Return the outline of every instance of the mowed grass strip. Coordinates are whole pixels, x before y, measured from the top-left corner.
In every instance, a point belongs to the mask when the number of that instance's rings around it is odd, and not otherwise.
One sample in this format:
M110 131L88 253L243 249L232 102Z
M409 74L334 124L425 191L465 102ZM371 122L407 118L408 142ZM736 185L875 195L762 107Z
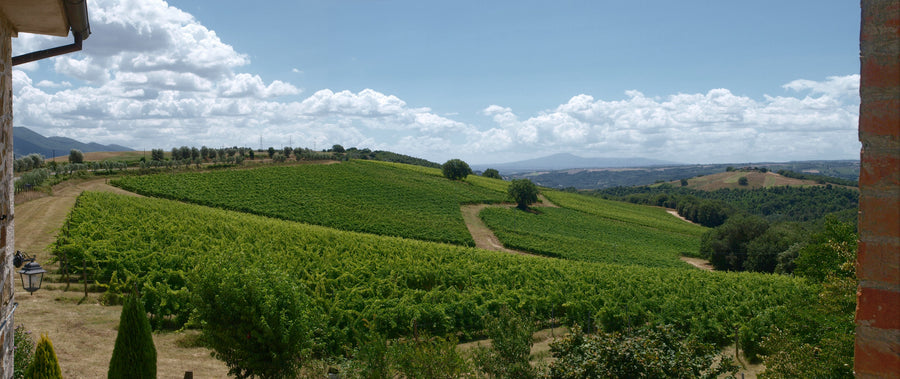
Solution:
M432 241L474 246L474 242L466 228L459 209L460 204L506 201L508 197L506 193L461 181L452 181L439 176L439 170L398 167L403 165L361 161L353 161L335 165L311 165L266 167L249 170L240 170L124 177L112 183L117 186L143 195L185 201L197 204L354 231Z
M582 212L563 208L540 208L538 213L525 212L515 208L486 208L479 215L506 247L544 255L582 261L637 265L652 267L674 267L689 268L679 259L680 253L697 251L700 239L693 236Z

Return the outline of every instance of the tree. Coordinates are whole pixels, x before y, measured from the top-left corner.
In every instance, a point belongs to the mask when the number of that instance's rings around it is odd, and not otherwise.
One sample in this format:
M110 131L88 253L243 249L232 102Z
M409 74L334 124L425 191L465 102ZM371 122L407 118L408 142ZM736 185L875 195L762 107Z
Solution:
M460 180L466 178L470 174L472 174L472 170L467 163L459 159L452 159L445 162L442 166L442 171L444 176L449 179L454 180Z
M528 205L537 202L539 192L537 186L528 179L513 179L508 188L508 192L509 194L517 204L518 208L523 209L527 209Z
M746 176L743 176L738 179L738 184L741 186L747 186L748 184L748 180Z
M269 147L267 151L268 155L270 159L274 157L275 153L275 151L274 147Z
M476 350L474 355L476 363L483 372L495 378L524 378L535 377L535 371L531 366L529 360L531 348L533 344L532 335L534 331L533 325L527 317L519 315L503 306L498 317L488 316L485 321L485 329L488 336L492 341L490 349L482 347Z
M305 296L297 296L305 291L289 278L284 269L267 262L250 261L250 257L231 257L204 264L197 274L190 293L195 294L197 315L204 324L203 335L216 357L224 362L229 369L229 374L239 378L278 378L297 377L301 364L300 358L310 349L308 326L315 323L309 319L316 316Z
M737 215L727 219L724 224L706 232L701 238L700 249L701 255L710 259L710 263L718 270L740 271L744 269L744 264L747 254L747 246L751 241L764 233L769 227L768 223L761 217L745 215Z
M747 271L751 271L773 273L778 265L778 258L781 253L786 251L793 245L802 240L802 230L798 224L794 223L780 223L769 228L762 234L748 243L747 248L747 259L744 263L744 267Z
M36 347L32 363L26 371L25 376L27 378L51 379L62 378L61 369L59 365L57 357L51 341L47 335L42 334Z
M344 153L345 151L344 147L342 145L338 144L334 144L331 149L332 152L339 153Z
M151 327L145 310L137 294L133 294L126 296L121 314L117 335L108 371L108 378L156 378L157 370L157 356L151 333Z
M688 185L688 180L683 178L683 179L680 180L680 185L683 187Z
M499 174L498 170L491 168L487 168L482 174L483 177L485 177L497 179L502 179L501 175Z
M70 150L70 151L68 159L70 163L83 163L84 159L84 155L83 154L80 150L76 149L75 149Z

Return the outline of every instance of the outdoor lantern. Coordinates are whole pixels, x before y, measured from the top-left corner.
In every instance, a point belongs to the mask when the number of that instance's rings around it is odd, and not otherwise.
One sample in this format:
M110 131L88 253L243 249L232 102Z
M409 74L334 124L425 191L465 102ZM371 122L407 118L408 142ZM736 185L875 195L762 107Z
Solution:
M24 268L18 272L20 273L24 289L33 295L33 292L41 288L43 274L46 272L38 263L34 262L35 258L33 257L28 257L23 253L17 251L14 260L14 265L18 268L24 263Z

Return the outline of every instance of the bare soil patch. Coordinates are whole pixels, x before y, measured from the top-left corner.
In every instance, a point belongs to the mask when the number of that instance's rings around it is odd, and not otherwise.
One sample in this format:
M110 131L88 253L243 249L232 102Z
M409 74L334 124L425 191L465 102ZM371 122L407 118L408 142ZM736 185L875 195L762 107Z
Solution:
M710 271L714 271L713 266L705 259L689 257L681 256L680 259L685 262L699 269Z
M98 294L90 294L88 298L83 300L82 285L73 284L68 292L64 291L65 285L57 282L56 275L47 274L43 288L32 295L20 290L16 295L16 300L19 304L15 320L16 324L23 324L36 338L41 333L47 333L54 345L65 378L94 378L105 377L115 341L121 306L101 306L97 300ZM78 195L85 190L110 192L137 195L106 184L106 178L65 182L53 188L50 195L17 204L14 209L15 235L15 248L37 256L37 261L50 270L54 265L45 264L50 258L50 246L61 228ZM156 333L154 339L158 357L158 376L162 378L182 378L185 371L193 371L196 378L219 378L227 376L227 369L223 363L211 357L210 350L203 348L187 348L178 346L177 341L196 331ZM16 288L21 288L20 278L16 276Z

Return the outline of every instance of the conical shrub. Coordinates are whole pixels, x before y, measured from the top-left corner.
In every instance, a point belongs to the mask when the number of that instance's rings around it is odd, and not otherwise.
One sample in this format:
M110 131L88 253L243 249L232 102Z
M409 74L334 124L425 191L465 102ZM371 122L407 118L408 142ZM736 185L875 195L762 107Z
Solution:
M34 357L32 363L26 371L25 378L34 379L62 379L61 371L56 354L51 341L47 335L42 334L38 343L35 349Z
M137 295L131 294L126 297L122 311L116 341L108 371L108 378L156 378L157 366L157 359L156 352L152 337L150 324L143 306Z

